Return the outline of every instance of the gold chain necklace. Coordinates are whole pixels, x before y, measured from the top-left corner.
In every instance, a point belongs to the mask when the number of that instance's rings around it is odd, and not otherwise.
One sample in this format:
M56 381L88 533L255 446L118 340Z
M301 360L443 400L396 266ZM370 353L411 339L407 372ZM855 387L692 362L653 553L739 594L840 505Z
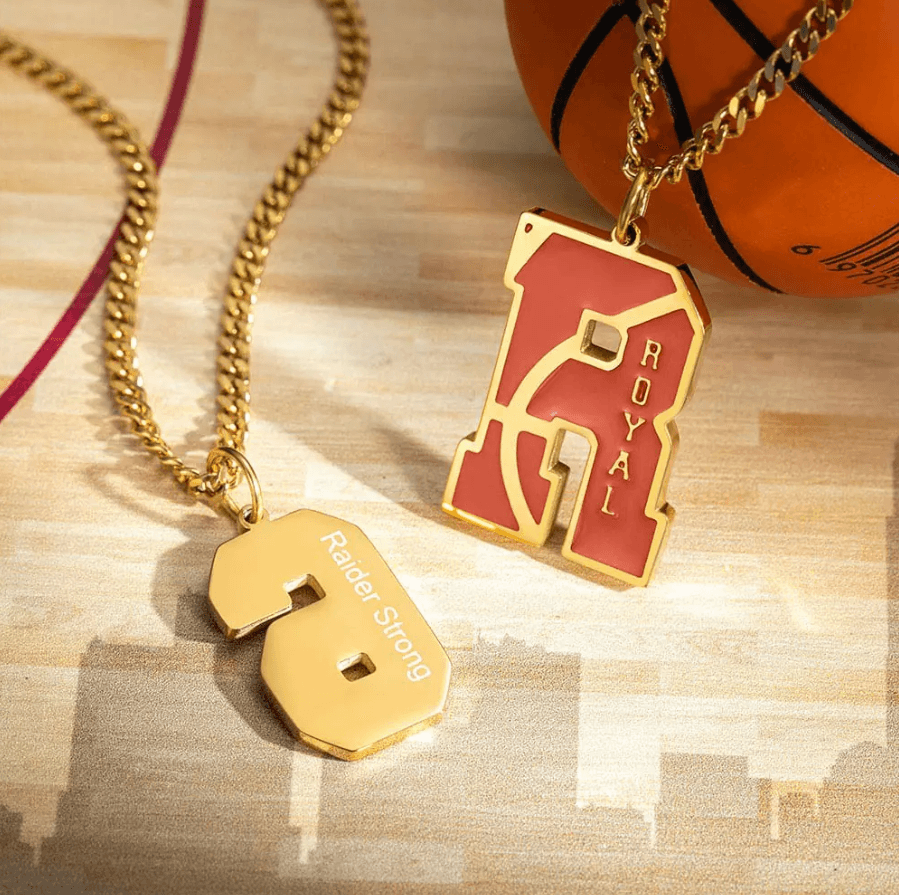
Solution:
M140 273L154 234L159 191L154 163L136 128L82 80L11 37L0 33L0 60L54 93L91 126L115 155L125 177L127 198L106 286L105 353L111 394L136 435L188 492L228 511L246 532L218 547L210 576L209 599L213 614L229 640L267 626L260 671L272 702L294 734L305 743L343 759L359 759L439 720L445 703L451 668L442 646L369 539L353 524L306 508L270 522L255 473L244 453L250 402L250 337L255 303L269 251L295 195L344 134L361 100L369 65L369 43L363 16L354 0L323 0L339 47L337 73L325 106L264 190L244 228L233 262L221 317L218 360L217 445L210 451L205 470L191 468L172 451L156 424L138 369L135 336ZM252 501L242 508L230 494L245 479ZM301 592L312 604L293 612L293 596Z
M654 93L659 89L670 0L641 0L623 172L632 181L612 232L600 231L539 209L524 213L517 228L503 280L514 296L478 430L458 443L442 503L450 515L521 541L543 545L552 531L569 470L559 459L564 434L571 431L587 439L590 452L561 550L566 558L631 584L648 584L675 513L664 498L677 438L674 418L688 399L711 320L688 268L676 258L642 247L640 225L651 194L664 180L677 184L686 169L699 170L708 155L716 154L784 90L851 9L852 0L819 0L747 84L662 165L644 158Z
M667 19L671 0L659 0L651 4L644 0L640 0L641 14L636 26L638 43L634 53L635 67L631 80L633 91L629 104L631 116L627 131L626 157L622 166L625 174L634 184L624 203L614 231L616 238L626 244L640 239L635 220L645 214L650 193L665 180L672 184L679 183L686 169L700 170L707 156L720 153L728 139L741 136L748 121L759 118L768 102L780 96L787 84L796 78L805 64L816 55L822 43L835 32L837 25L851 10L854 0L818 0L745 86L735 93L730 100L662 165L644 160L641 149L649 140L647 123L654 110L652 97L661 85L659 70L665 57L661 43L667 32Z

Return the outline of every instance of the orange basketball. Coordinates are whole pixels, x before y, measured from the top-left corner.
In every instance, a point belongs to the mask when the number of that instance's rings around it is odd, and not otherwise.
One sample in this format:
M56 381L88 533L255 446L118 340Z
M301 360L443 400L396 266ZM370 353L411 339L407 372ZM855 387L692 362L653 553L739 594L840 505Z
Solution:
M814 296L864 296L899 290L899 5L893 0L859 0L793 82L737 138L728 140L720 155L707 156L701 171L687 173L678 185L664 183L653 192L646 217L648 241L704 270L737 283L751 283L773 291ZM639 7L636 0L505 0L512 47L525 88L540 121L572 173L604 208L616 215L629 185L622 172ZM748 81L812 6L811 0L672 0L665 42L666 61L650 127L654 154L661 163Z

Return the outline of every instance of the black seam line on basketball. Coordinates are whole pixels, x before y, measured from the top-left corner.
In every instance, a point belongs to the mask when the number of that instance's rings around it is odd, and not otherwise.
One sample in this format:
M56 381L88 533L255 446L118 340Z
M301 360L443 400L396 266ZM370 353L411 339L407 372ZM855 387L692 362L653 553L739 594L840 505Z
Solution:
M783 293L753 270L731 240L716 210L702 171L687 169L689 183L699 210L710 232L721 250L736 268L741 273L757 286L775 293ZM673 121L677 139L681 144L693 136L692 124L676 78L668 60L664 60L659 68L660 80Z
M688 178L694 199L709 230L721 250L736 268L741 273L757 286L778 294L783 292L770 284L754 271L732 242L718 214L713 202L704 176L700 170L695 171L687 169ZM693 127L679 85L668 60L664 59L659 68L659 77L673 121L676 138L682 144L693 136ZM635 8L629 11L629 16L635 25L639 17L639 9Z
M899 175L899 154L867 131L809 81L806 77L800 74L788 86L830 124L859 148L895 174ZM765 35L733 0L708 0L730 25L738 36L742 38L762 60L766 60L777 49Z
M586 68L611 31L625 15L631 16L631 7L639 15L636 0L620 0L605 11L591 30L570 62L559 85L553 101L550 120L551 138L556 151L560 151L560 134L563 117L572 94Z

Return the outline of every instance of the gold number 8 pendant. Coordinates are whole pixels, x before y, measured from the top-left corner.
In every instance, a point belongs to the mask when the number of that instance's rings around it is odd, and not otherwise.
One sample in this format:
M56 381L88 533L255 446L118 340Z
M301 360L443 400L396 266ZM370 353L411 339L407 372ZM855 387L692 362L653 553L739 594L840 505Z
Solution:
M216 619L229 640L240 638L267 624L260 673L272 702L296 737L310 746L345 760L360 759L440 720L452 671L448 657L423 617L368 538L354 524L311 510L300 510L271 522L263 513L246 532L218 547L210 576L209 600ZM291 594L306 585L318 599L294 612Z

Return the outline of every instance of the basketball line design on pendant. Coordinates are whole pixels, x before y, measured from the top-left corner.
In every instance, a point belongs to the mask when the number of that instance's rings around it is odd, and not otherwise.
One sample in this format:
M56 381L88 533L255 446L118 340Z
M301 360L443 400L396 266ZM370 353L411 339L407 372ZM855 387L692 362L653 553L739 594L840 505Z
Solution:
M105 281L121 222L120 218L114 226L111 235L71 301L28 361L0 394L0 424L7 417L47 368L74 330L96 297ZM198 52L206 0L189 0L182 33L178 59L150 152L158 171L163 168L184 108Z
M621 0L608 7L584 40L567 67L553 101L550 122L551 137L555 150L561 154L561 128L569 101L587 67L615 26L626 16L635 25L641 14L636 0ZM861 150L893 172L899 174L899 155L868 132L810 82L807 77L800 75L787 85L826 122ZM687 170L688 179L695 202L709 230L722 252L740 273L756 285L774 293L783 294L782 290L769 283L750 266L731 239L716 209L702 170ZM732 0L708 0L733 29L761 59L766 59L776 48ZM693 130L684 101L669 61L665 59L660 69L660 79L677 138L681 142L693 136Z

